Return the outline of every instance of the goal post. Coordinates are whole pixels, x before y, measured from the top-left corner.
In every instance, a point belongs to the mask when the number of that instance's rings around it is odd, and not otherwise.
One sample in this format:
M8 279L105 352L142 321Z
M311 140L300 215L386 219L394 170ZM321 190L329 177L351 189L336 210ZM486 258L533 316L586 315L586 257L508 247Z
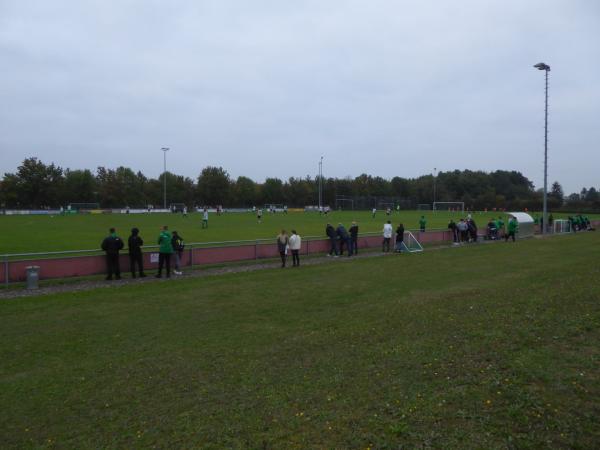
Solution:
M555 219L553 225L552 231L556 234L569 233L571 232L571 224L569 220L559 219Z
M407 236L403 241L401 246L402 252L415 253L425 251L422 245L410 231L404 232Z
M464 202L434 202L433 205L433 211L452 211L463 212L464 214Z
M336 197L335 202L335 209L338 210L354 210L354 199L345 197Z

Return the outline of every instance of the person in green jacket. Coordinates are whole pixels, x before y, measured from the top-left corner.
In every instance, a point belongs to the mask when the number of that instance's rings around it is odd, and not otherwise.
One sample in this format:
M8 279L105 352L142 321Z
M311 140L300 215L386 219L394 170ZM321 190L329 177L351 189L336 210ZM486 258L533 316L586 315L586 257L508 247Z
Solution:
M499 216L497 220L496 219L498 237L500 238L503 236L504 232L504 222L500 216Z
M420 231L424 232L426 228L426 224L427 222L424 216L421 216L420 220L419 221Z
M159 235L158 242L159 246L159 268L157 273L156 278L161 278L163 266L167 265L166 266L166 277L170 279L170 260L171 256L174 252L172 244L172 235L168 230L168 226L164 225Z
M507 228L507 232L505 236L505 240L507 243L510 237L514 243L515 241L515 236L518 231L518 223L516 218L512 217L509 220Z

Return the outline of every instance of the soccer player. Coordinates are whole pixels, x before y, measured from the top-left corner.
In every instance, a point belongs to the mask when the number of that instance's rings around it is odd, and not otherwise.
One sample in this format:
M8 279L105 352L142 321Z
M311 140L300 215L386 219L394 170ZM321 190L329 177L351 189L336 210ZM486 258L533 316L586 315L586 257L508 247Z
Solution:
M119 252L124 246L123 241L116 234L115 228L110 228L109 233L110 233L103 241L101 245L102 250L106 252L107 273L106 280L112 280L114 275L117 280L121 280L119 258Z
M184 218L187 218L188 211L187 206L184 206L182 210L182 214Z
M257 220L260 225L262 222L262 216L263 212L261 208L260 207L257 211Z
M420 218L419 222L420 230L421 232L425 232L426 228L427 221L426 220L424 215Z
M376 218L375 217L377 210L375 207L372 209L372 218Z
M202 228L203 229L208 228L208 209L205 207L203 211Z

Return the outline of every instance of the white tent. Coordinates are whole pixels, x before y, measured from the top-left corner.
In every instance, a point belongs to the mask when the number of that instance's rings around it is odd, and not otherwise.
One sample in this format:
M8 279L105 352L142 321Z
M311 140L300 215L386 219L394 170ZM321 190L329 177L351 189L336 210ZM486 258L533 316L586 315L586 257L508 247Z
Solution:
M522 212L509 212L508 215L510 219L512 217L516 219L519 225L518 232L518 238L524 238L533 237L534 233L534 220L528 213Z

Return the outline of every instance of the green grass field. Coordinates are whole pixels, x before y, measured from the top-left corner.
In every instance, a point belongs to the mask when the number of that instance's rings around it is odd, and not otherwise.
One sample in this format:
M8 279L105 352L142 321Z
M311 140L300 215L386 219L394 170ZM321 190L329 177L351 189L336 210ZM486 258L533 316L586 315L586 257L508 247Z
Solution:
M318 266L218 276L4 301L0 305L0 427L3 448L258 448L271 449L310 448L390 449L405 448L596 448L600 439L600 271L600 234L582 233L548 239L533 239L510 244L479 245L407 255L332 262Z
M201 230L201 214L192 214L185 219L179 214L147 214L134 215L114 214L100 215L48 216L0 216L0 254L90 249L98 248L110 227L116 227L119 234L126 239L132 226L138 227L147 244L154 244L161 226L168 224L171 230L177 230L188 243L197 242L215 242L274 238L282 228L289 230L294 228L303 236L323 236L325 226L328 221L335 225L340 221L348 227L353 219L359 223L361 232L380 232L387 217L382 211L373 219L370 212L363 211L349 212L333 212L327 218L314 213L265 214L262 224L258 224L253 213L232 213L219 216L211 214L209 220L209 229ZM418 229L418 220L422 213L418 211L403 211L390 216L394 226L402 221L407 229ZM460 213L430 212L425 214L428 221L428 228L446 228L449 218L460 219ZM493 214L477 213L474 216L479 226L484 226Z
M361 232L380 231L388 217L380 211L374 220L369 212L359 211L355 212L335 212L326 217L314 213L292 212L286 215L279 213L273 215L265 214L260 225L253 213L232 213L219 216L211 214L209 218L209 228L201 230L201 214L190 214L186 219L180 214L140 214L136 215L114 214L100 215L48 216L0 216L0 253L33 252L90 249L98 248L111 226L116 227L119 234L126 239L132 226L138 227L147 244L155 244L161 226L169 224L170 230L177 230L188 243L259 239L264 238L274 238L282 228L288 230L295 229L303 236L324 236L325 226L328 221L336 225L339 221L349 227L352 220L358 221ZM416 229L421 214L416 211L406 211L390 217L396 225L401 219L407 228ZM439 212L426 214L429 228L445 228L450 217L459 217L458 213L453 215Z

